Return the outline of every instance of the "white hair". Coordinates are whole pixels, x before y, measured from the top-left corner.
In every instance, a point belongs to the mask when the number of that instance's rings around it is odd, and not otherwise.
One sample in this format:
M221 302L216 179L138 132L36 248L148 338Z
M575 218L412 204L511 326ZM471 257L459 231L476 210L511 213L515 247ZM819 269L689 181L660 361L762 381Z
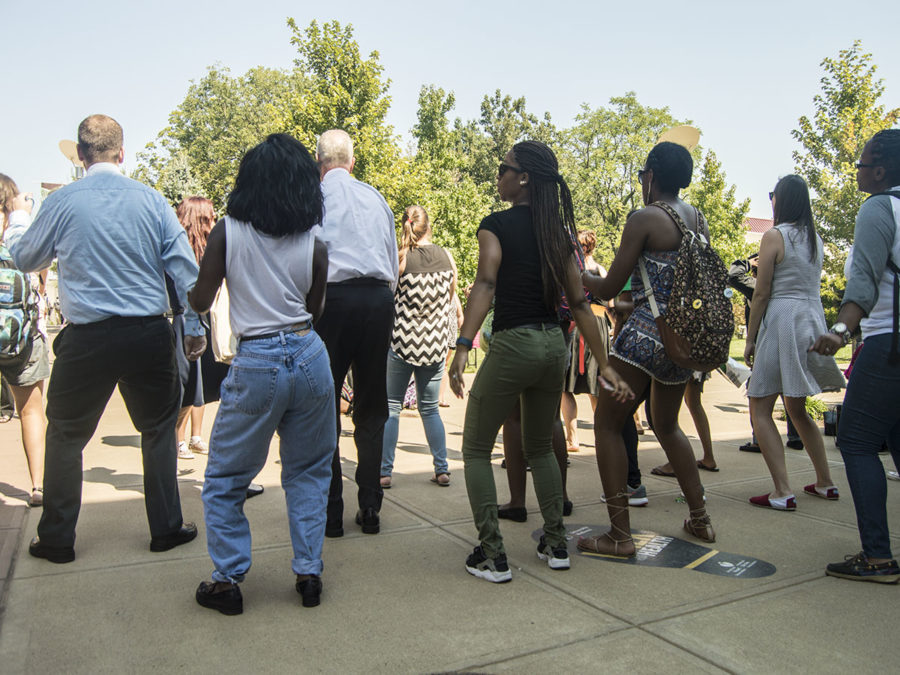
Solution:
M332 167L349 167L353 159L353 141L346 131L339 129L334 129L323 132L319 137L316 150L317 160L320 165L327 168Z

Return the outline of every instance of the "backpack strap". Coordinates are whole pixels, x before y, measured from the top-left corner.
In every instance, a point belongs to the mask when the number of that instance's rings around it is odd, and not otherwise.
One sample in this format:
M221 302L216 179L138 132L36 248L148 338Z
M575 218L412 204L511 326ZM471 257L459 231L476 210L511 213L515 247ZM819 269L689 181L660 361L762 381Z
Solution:
M703 244L708 244L706 237L701 233L701 226L704 219L701 212L695 207L693 207L696 214L697 222L697 231L690 230L680 215L672 206L665 202L661 201L657 201L649 205L658 207L665 211L673 220L681 232L683 236L690 236L695 237L700 240Z
M646 267L643 258L643 251L638 260L642 283L644 287L646 297L650 306L652 316L655 319L661 315L655 297L653 289L650 283Z

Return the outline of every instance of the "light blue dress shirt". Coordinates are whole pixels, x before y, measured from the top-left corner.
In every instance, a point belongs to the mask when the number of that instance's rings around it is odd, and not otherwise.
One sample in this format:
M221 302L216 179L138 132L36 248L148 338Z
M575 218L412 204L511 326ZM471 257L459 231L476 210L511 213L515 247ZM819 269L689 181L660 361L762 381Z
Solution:
M185 308L185 333L199 337L204 331L186 298L188 291L195 285L199 269L185 232L171 207L158 192L121 174L113 163L99 163L91 166L82 179L64 187L48 196L30 227L11 222L7 237L15 264L20 270L28 272L48 268L55 257L58 261L60 307L63 315L73 324L87 324L114 317L163 315L169 307L164 274L168 273L174 281L179 299Z
M398 250L393 215L383 196L374 187L353 178L345 168L333 168L326 173L321 184L324 201L324 214L321 229L315 229L316 237L326 243L329 257L328 282L335 283L361 277L368 277L389 282L392 289L396 288L399 273Z

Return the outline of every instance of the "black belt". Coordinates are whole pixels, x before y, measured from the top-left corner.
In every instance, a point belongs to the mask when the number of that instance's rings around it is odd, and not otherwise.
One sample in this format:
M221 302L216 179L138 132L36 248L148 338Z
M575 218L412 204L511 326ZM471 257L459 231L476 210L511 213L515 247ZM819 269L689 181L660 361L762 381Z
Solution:
M390 288L390 282L372 277L358 277L337 282L329 282L327 286L373 286Z
M99 321L82 324L77 324L69 323L68 325L74 328L97 328L125 326L143 324L153 321L166 319L164 315L137 316L113 316Z
M308 319L307 321L292 325L288 330L274 332L265 334L241 337L240 341L251 341L275 338L283 334L301 333L312 329L312 322Z

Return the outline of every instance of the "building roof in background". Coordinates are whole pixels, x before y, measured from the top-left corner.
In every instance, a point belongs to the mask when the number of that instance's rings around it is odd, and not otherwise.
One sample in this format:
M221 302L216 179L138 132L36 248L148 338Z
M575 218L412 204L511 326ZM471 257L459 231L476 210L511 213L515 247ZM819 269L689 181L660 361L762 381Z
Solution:
M772 228L774 224L773 219L769 219L749 217L745 219L744 224L748 231L753 233L762 234Z

